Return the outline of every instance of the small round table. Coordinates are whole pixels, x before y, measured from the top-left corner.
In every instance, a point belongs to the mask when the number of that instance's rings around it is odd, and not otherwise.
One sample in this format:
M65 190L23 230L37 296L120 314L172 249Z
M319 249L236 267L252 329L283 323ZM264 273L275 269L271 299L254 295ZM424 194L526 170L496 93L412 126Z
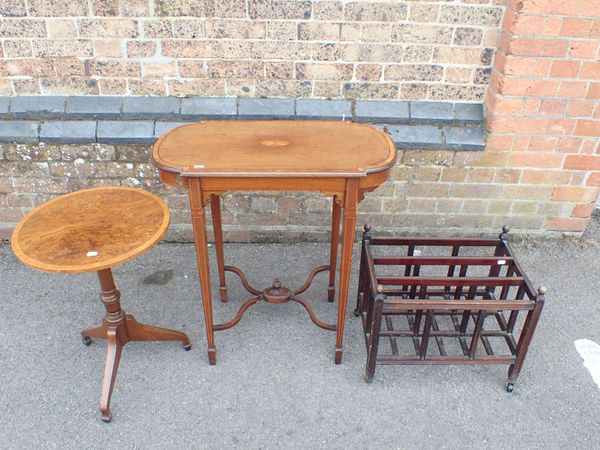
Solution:
M174 340L182 342L186 351L192 347L185 333L142 324L121 309L120 294L115 285L111 268L132 259L157 244L167 229L170 217L166 204L157 196L141 190L123 187L103 187L79 191L56 198L31 211L17 226L11 238L11 246L16 256L24 263L33 268L48 272L69 273L98 272L101 290L100 298L106 309L106 314L100 325L84 329L81 333L84 343L90 346L92 338L107 339L107 352L100 406L103 421L109 422L111 418L110 402L123 347L130 341L157 341Z

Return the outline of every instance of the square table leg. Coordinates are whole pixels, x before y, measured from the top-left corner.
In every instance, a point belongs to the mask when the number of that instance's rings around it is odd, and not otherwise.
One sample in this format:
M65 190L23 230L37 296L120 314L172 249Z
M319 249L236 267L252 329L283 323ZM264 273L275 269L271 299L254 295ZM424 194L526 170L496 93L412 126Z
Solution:
M356 223L357 209L359 198L359 186L358 179L354 178L349 178L346 182L344 201L342 225L342 243L340 267L339 299L338 310L337 330L335 354L335 363L340 364L342 359L343 347L342 349L346 309L348 296L352 256Z
M205 325L207 337L208 355L209 363L212 365L216 364L216 349L214 333L212 302L210 283L210 276L206 227L206 219L200 178L188 178L188 184L193 229L194 234L198 268L204 314Z
M341 214L341 207L340 203L341 199L337 196L333 196L332 215L331 236L330 249L329 279L328 294L328 301L333 303L335 295L335 284L339 237Z
M220 297L223 302L227 302L227 290L225 278L224 261L223 239L222 226L221 211L220 196L216 194L211 196L211 212L213 227L214 239L219 278Z

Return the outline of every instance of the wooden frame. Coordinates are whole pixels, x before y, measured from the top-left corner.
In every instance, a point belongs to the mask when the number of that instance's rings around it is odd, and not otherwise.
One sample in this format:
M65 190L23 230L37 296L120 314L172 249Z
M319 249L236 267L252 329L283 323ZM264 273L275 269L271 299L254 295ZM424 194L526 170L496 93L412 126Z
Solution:
M32 210L16 227L11 239L11 246L16 256L28 266L43 271L61 273L74 273L97 272L101 290L100 297L106 312L100 324L84 329L81 333L84 344L89 346L93 339L104 339L108 342L100 405L102 421L109 422L111 418L110 404L123 349L129 341L181 341L186 350L192 348L189 339L185 333L140 323L121 308L121 294L116 287L112 272L112 267L130 260L151 248L159 242L169 225L170 213L164 201L152 193L128 187L98 187L79 191L57 197Z
M507 391L512 392L526 355L544 304L545 288L534 289L515 256L507 240L509 228L505 226L498 239L454 238L373 238L367 224L363 233L356 314L362 318L367 354L365 378L369 383L374 376L376 364L509 364ZM382 347L384 340L389 340L389 351L384 354Z
M380 130L364 124L328 121L207 121L175 128L160 138L153 148L153 162L159 168L160 178L164 183L188 189L196 249L208 350L209 364L216 364L215 331L229 329L238 323L247 309L261 300L274 303L296 302L304 306L313 322L321 328L336 332L334 363L341 364L344 327L358 204L366 193L375 189L387 179L396 159L396 149L388 135ZM239 268L225 265L220 205L220 195L228 191L301 191L318 192L333 198L331 237L329 265L316 267L301 288L294 289L283 287L276 278L271 287L260 290L250 285ZM221 301L227 301L226 272L232 272L239 276L245 289L254 296L244 302L231 320L218 324L214 323L212 304L205 209L210 204L212 214ZM328 324L319 320L308 302L300 296L318 272L329 271L328 302L334 300L338 245L341 240L337 320L335 324Z

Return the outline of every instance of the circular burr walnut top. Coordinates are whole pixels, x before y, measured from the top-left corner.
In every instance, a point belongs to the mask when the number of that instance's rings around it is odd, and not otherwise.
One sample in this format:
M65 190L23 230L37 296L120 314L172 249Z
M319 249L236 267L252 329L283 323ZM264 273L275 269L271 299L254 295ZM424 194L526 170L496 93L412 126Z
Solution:
M389 168L395 162L396 152L394 144L386 133L369 125L338 121L239 121L206 121L177 127L161 137L154 146L153 159L156 165L164 170L190 176L318 176L362 176Z
M156 244L164 234L169 224L169 212L165 203L155 195L138 189L119 187L102 187L79 191L56 198L34 209L18 224L12 236L11 243L15 255L28 266L45 271L64 273L75 273L96 271L112 267L129 260L144 252Z

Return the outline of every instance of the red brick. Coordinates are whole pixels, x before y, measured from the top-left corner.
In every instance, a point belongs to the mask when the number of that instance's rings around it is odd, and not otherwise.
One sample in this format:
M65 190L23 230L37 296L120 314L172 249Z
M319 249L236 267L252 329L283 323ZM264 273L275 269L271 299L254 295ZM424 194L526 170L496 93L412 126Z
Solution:
M516 99L506 98L497 94L493 111L494 114L503 115L512 115L510 116L520 115L522 110L523 100L521 99Z
M536 80L516 78L511 78L505 77L499 92L505 95L526 96L555 96L558 90L560 81L556 80Z
M526 56L560 57L565 57L568 47L568 41L557 39L544 39L522 38L513 38L509 45L510 53L517 55Z
M493 70L490 77L490 87L487 92L491 92L495 94L500 92L501 91L503 82L504 82L505 76L499 72L495 70Z
M577 153L581 147L582 139L578 138L569 137L559 138L559 142L557 147L557 151L567 153Z
M545 229L555 231L583 231L587 228L588 219L583 218L561 217L551 216L546 218L544 226Z
M577 125L575 129L575 135L582 136L600 136L600 121L594 120L578 120Z
M529 17L527 16L521 16L513 9L508 6L505 10L504 16L501 24L501 28L510 32L514 34L518 34L515 29L517 25L518 20L522 17Z
M559 97L574 98L580 98L584 96L587 89L587 83L579 81L561 81L560 86L558 93Z
M555 201L586 202L590 202L595 201L598 195L598 188L594 187L585 187L563 186L556 186L553 191L552 200Z
M576 171L565 171L565 173L571 173L572 175L571 179L568 184L572 185L573 186L581 186L585 185L586 172Z
M589 176L586 183L587 186L600 186L600 172L594 172L589 174Z
M506 65L507 56L505 52L497 48L493 66L494 70L504 73L504 69Z
M570 45L569 54L570 58L575 58L590 59L595 58L598 50L598 42L589 40L579 40L577 41L572 41Z
M600 37L600 19L596 20L595 20L591 28L589 37L593 39L599 39Z
M538 61L537 65L535 67L533 74L538 77L548 77L550 74L552 63L553 61L550 59L543 59Z
M503 151L507 151L511 149L513 141L513 136L500 135L496 134L492 134L488 136L486 143L486 149L490 149Z
M557 60L552 62L552 68L551 66L550 76L560 78L575 78L579 72L580 66L580 61L564 60Z
M544 115L564 115L565 109L566 111L567 102L566 100L550 99L542 99L540 107L540 113Z
M509 30L516 35L533 35L537 34L537 30L542 30L544 23L544 16L526 16L517 14L513 12L512 14L513 18L509 18L509 23L503 23L504 28ZM509 13L507 10L506 17Z
M509 166L514 167L528 167L551 168L557 168L561 167L563 160L563 154L543 153L529 153L523 152L521 153L516 153L509 156Z
M585 218L589 218L595 207L595 203L591 203L587 204L583 204L577 205L573 208L571 215L573 217Z
M550 119L548 125L546 129L546 133L551 134L567 135L572 133L575 127L576 121L573 119Z
M525 151L528 149L530 140L530 136L526 135L522 135L524 136L516 136L513 142L512 151Z
M572 117L592 117L595 102L590 102L575 100L569 100L566 111L566 115Z
M580 154L582 154L591 155L595 153L596 141L597 143L596 139L591 139L593 140L584 140L584 141L581 147Z
M600 99L600 83L590 83L586 96L587 99Z
M593 21L589 19L569 18L564 18L562 24L560 32L560 36L581 37L586 37L589 35L593 22Z
M562 0L560 1L554 0L548 2L548 6L546 10L548 13L552 14L570 16L577 16L582 13L586 12L585 9L590 6L590 2L586 2L567 0Z
M504 133L531 134L542 134L544 133L548 123L548 119L536 118L525 118L521 119L511 118L506 118L498 117L500 118L495 118L488 124L490 131Z
M523 114L527 116L537 116L539 113L540 106L541 100L537 98L529 98L524 100L523 105Z
M563 168L567 169L584 170L600 170L600 155L596 156L592 155L568 155L565 160Z
M510 34L504 31L502 31L498 42L498 49L502 52L508 52L509 46L512 38Z
M547 10L550 0L525 1L519 0L509 0L507 4L507 8L521 13L536 14L543 13Z
M594 62L584 62L580 74L580 78L585 79L600 80L600 61Z
M558 142L558 138L554 137L540 136L532 136L527 147L529 151L553 151L556 147Z
M528 57L521 57L510 55L505 56L504 64L501 66L496 65L496 69L503 73L507 75L515 75L524 76L532 74L539 60L534 58Z
M546 16L544 28L541 34L544 36L555 37L559 36L562 23L562 17Z

